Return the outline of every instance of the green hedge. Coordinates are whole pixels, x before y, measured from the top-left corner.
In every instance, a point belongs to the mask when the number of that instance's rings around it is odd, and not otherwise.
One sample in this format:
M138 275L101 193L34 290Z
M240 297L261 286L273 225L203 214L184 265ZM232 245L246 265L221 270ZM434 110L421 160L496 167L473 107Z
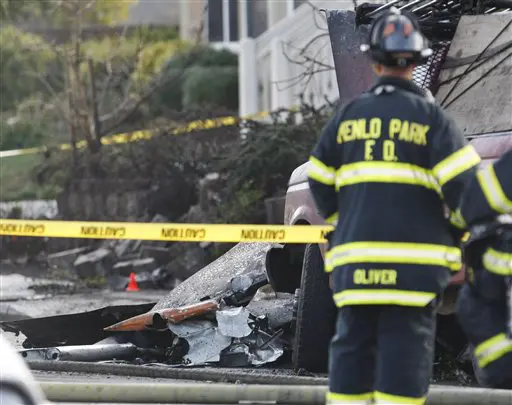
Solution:
M204 106L225 107L233 111L238 110L238 68L229 66L217 66L205 67L197 66L189 69L183 87L183 104L185 108L192 108L200 106Z
M185 51L178 51L164 66L162 71L167 77L167 83L159 89L151 99L150 111L157 116L163 113L165 109L180 111L187 107L208 105L225 107L234 110L238 109L238 56L228 50L217 50L203 46L199 46Z

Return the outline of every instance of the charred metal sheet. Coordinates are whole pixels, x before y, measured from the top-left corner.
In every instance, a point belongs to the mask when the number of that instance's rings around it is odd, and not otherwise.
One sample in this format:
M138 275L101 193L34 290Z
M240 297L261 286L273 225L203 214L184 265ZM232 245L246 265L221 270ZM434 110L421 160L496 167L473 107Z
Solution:
M153 307L155 303L148 303L144 304L116 306L111 306L87 312L48 317L28 319L22 320L1 322L0 326L5 332L23 333L27 338L23 344L25 348L56 346L67 345L80 345L93 344L109 336L110 333L103 331L105 327L126 319L145 313Z
M240 338L245 337L251 334L252 330L248 323L250 314L245 307L239 307L235 308L229 308L222 311L217 311L216 316L219 330L224 336L228 336L236 338Z
M213 322L204 320L191 320L181 324L169 324L169 329L177 336L186 340L189 346L188 352L183 359L186 364L191 365L199 365L211 362L218 362L220 358L220 352L231 344L232 338L221 334Z
M257 366L274 362L280 358L283 355L284 351L283 347L277 339L268 338L267 336L261 333L256 333L242 340L247 344L249 341L250 353L250 364Z
M228 296L231 291L231 287L230 283L233 278L246 274L255 273L261 275L266 274L266 268L265 264L267 251L273 246L269 243L256 243L252 244L242 243L237 245L225 254L180 284L155 306L153 310L159 310L167 308L179 307L196 303L207 297L214 298Z
M512 55L512 13L507 13L491 15L466 15L461 17L447 55L446 62L441 71L439 77L440 86L436 95L436 99L455 120L465 135L471 135L512 130Z
M340 10L328 10L327 15L327 22L331 43L340 98L340 104L343 104L358 96L372 86L375 79L369 60L360 50L360 46L362 42L368 35L369 26L362 26L356 27L355 14L353 11Z
M235 340L230 346L221 352L220 357L219 364L223 366L236 367L251 366L260 366L265 364L274 362L280 358L284 352L284 347L283 343L279 338L281 332L277 332L272 336L260 329L255 329L250 335L239 340Z
M230 293L226 296L223 297L223 301L230 306L238 306L243 305L249 302L260 287L267 285L269 281L266 273L254 272L256 273L244 274L234 277L230 282Z
M250 358L250 349L248 345L244 343L240 342L238 343L234 343L227 348L221 352L220 356L219 365L222 367L246 367L251 365Z
M256 316L266 316L268 319L269 327L276 330L285 325L291 323L293 319L294 301L294 294L284 293L276 293L268 286L260 288L251 302L246 307L250 313Z

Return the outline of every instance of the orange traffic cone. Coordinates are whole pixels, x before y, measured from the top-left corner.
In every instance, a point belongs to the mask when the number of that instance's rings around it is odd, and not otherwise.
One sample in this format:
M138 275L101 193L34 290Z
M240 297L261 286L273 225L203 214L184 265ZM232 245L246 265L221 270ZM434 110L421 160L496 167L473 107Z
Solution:
M138 286L135 273L131 272L130 277L128 285L125 291L133 292L137 292L141 290L140 289Z

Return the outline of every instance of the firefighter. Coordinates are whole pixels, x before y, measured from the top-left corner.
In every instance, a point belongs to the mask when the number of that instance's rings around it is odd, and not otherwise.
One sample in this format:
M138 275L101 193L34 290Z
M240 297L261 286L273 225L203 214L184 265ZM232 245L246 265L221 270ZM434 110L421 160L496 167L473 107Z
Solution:
M512 211L512 150L493 164L479 170L477 177L470 183L462 198L461 207L458 213L464 222L468 224L471 234L465 250L466 266L466 283L462 288L458 298L456 310L459 321L468 338L476 367L475 371L479 383L487 387L512 389L512 230L512 215Z
M328 404L424 404L433 367L436 310L439 296L448 284L450 275L461 268L461 251L445 212L445 203L455 216L461 194L468 180L472 178L480 161L479 155L467 142L453 120L435 103L431 94L415 85L412 80L413 69L433 53L414 18L392 9L375 20L370 30L369 43L360 48L370 56L378 80L372 88L337 111L325 126L320 139L311 154L308 172L310 188L318 210L326 222L335 226L328 238L328 250L325 256L325 270L330 273L334 301L338 309L336 331L330 346Z

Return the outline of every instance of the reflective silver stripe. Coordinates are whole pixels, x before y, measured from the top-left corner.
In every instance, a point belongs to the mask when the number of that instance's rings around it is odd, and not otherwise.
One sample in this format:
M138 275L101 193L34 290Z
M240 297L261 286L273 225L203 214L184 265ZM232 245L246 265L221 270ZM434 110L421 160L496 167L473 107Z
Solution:
M504 276L512 276L512 254L497 251L491 248L488 248L483 257L483 263L485 268L489 271L496 274Z
M475 355L477 359L478 363L480 367L484 367L490 363L500 358L512 350L512 340L508 339L506 335L502 333L491 338L479 345L475 349Z
M377 289L357 290L345 290L332 296L337 307L340 307L348 305L391 305L414 306L422 307L428 305L436 297L436 293L398 290L383 290Z
M326 405L369 405L373 404L373 400L355 400L353 399L349 400L329 399L326 401Z
M455 152L436 165L433 169L433 171L440 185L442 186L457 176L480 163L481 159L480 157L472 145L468 145L463 148Z
M393 395L392 395L376 391L375 394L375 400L374 404L385 405L423 405L426 401L426 397L422 397L418 398Z
M480 186L489 205L496 213L505 214L512 213L512 201L510 201L504 192L494 170L494 166L492 164L477 172L477 176Z
M404 184L412 184L426 187L440 192L440 188L436 180L429 170L410 164L387 162L360 162L343 166L339 169L336 178L336 188L338 189L344 186L366 182L378 182Z
M336 172L334 168L329 167L315 157L311 156L309 160L310 164L308 168L308 177L309 177L317 181L327 185L334 185L335 181Z
M327 392L326 397L326 405L346 405L350 404L357 405L369 405L373 403L373 393L355 394L340 394L329 392Z
M340 214L336 213L332 215L325 220L327 224L331 225L335 227L336 227L338 222L339 216L339 215Z
M351 263L404 263L434 265L447 266L449 267L456 266L452 269L458 269L461 263L461 253L459 249L440 245L405 243L375 242L355 242L338 246L332 249L327 253L325 263L326 271L331 271L336 267Z

